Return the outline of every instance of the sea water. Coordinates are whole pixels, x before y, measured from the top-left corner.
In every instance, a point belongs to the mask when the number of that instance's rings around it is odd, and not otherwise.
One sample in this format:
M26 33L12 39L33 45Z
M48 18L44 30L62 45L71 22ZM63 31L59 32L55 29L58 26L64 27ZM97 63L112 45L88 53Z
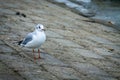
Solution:
M59 3L63 3L68 7L76 10L82 14L83 15L87 17L90 17L100 19L114 22L119 28L120 26L120 0L54 0L54 1Z
M120 26L120 0L92 0L93 6L95 7L96 11L95 19L96 18L102 19L115 22L116 26L117 24L119 28Z

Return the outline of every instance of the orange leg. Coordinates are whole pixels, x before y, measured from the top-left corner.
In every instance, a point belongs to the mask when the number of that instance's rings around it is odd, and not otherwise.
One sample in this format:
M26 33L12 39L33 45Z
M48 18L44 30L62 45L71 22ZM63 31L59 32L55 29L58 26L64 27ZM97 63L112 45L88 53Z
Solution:
M35 52L33 48L33 52L34 60L35 62L36 58L34 52Z
M38 48L38 59L42 58L40 56L40 50Z

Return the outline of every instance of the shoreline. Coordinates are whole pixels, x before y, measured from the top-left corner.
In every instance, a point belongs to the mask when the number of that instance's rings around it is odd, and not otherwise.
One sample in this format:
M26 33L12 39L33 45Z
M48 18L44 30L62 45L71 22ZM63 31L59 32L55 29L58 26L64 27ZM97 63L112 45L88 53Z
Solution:
M64 4L66 3L61 3L51 0L45 0L47 1L57 5L61 7L66 8L66 10L69 10L81 16L88 18L90 20L86 20L89 22L93 22L105 25L111 27L116 28L114 29L120 30L120 25L117 25L114 21L110 21L96 18L94 18L95 14L94 12L88 15L79 11L78 11L73 8L69 8L69 7ZM80 4L80 3L79 2L79 4Z

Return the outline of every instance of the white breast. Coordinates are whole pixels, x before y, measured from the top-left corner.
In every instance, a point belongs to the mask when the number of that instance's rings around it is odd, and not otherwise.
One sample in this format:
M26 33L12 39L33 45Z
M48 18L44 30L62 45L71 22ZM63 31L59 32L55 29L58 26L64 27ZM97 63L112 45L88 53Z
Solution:
M29 42L29 43L25 45L25 47L34 48L39 48L45 41L46 40L46 36L44 32L36 32L34 36L33 34L33 40Z

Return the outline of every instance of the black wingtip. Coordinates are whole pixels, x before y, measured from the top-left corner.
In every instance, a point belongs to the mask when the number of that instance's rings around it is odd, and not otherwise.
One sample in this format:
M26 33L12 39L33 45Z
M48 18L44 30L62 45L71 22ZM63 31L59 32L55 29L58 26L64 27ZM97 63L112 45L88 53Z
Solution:
M18 42L18 46L19 45L21 44L23 40L22 40Z

